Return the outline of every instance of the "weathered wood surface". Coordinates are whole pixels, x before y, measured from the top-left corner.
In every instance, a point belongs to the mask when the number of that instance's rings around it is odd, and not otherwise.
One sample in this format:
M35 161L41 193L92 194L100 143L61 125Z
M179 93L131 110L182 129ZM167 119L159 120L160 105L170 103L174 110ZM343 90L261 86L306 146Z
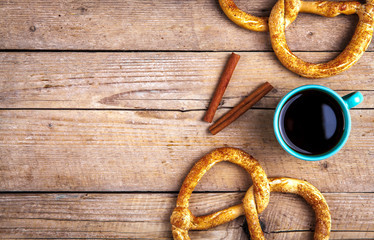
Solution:
M322 191L330 206L332 217L331 239L374 239L374 176L373 152L374 140L374 83L373 79L374 57L372 44L357 64L343 74L325 79L313 80L303 79L287 70L279 63L271 49L268 33L250 32L235 25L223 14L216 0L160 1L17 1L0 1L0 239L68 238L139 239L171 239L169 218L176 201L176 193L189 170L200 157L217 147L230 146L242 148L258 159L268 175L300 178L309 181ZM275 139L272 128L272 118L276 104L285 93L298 86L311 83L324 85L335 90L341 95L357 90L363 93L365 101L352 111L352 131L347 143L339 153L325 161L306 162L291 157L283 151ZM351 37L357 22L357 16L343 16L328 18L301 13L297 19L287 30L287 41L291 49L304 59L313 62L327 61L335 57L345 46ZM233 164L220 163L209 171L196 188L191 200L191 209L196 215L207 214L239 202L252 182L246 172ZM208 125L202 119L220 75L231 51L240 52L241 57L215 120L266 80L276 88L238 120L214 137L207 132ZM300 197L276 193L271 195L270 205L260 217L265 229L267 239L312 239L313 211ZM192 239L248 239L242 228L244 218L232 222L207 231L190 232ZM235 0L238 6L255 15L267 16L276 0L251 1Z
M179 1L160 0L144 1L140 0L132 1L64 1L2 1L0 7L0 49L32 49L87 50L198 50L206 51L235 50L251 51L256 50L271 50L270 42L268 33L250 32L235 25L227 18L221 10L217 0L201 0ZM341 51L353 34L357 21L357 16L341 16L330 18L307 14L300 14L296 20L287 30L287 41L293 51ZM256 16L268 16L275 0L254 1L236 0L238 6ZM369 50L374 49L370 45Z
M1 68L0 73L0 108L78 108L135 109L188 110L202 110L206 109L229 55L228 53L187 53L183 52L153 53L69 53L63 52L17 53L0 53ZM374 53L366 53L355 66L342 74L330 78L314 80L303 79L283 67L278 61L273 53L253 53L240 53L241 58L223 98L223 107L232 107L262 83L268 81L275 86L275 90L267 95L256 107L267 108L274 108L282 96L295 87L306 84L321 84L336 90L343 95L355 90L361 90L366 100L358 108L374 108L374 78L370 73L374 71ZM306 52L297 54L312 61L325 61L334 57L337 53L310 53Z
M2 191L102 191L177 191L182 181L194 163L205 154L217 147L228 146L238 147L250 153L259 160L269 176L285 176L305 179L316 185L323 192L372 192L374 187L373 182L374 165L370 163L373 159L374 125L372 110L356 109L351 111L352 129L348 142L339 153L325 161L305 162L292 157L284 151L276 141L272 127L273 109L253 109L214 137L207 132L208 124L201 120L206 111L192 111L188 112L170 111L47 110L0 110L0 187ZM214 167L206 176L206 182L197 187L204 191L245 191L250 185L249 177L245 171L229 163L221 163ZM222 115L223 109L216 114Z
M3 238L106 238L171 239L171 235L169 219L176 202L176 194L68 194L63 193L59 194L4 194L0 196L0 228ZM314 215L313 211L302 198L291 194L272 193L269 206L260 217L267 239L312 239L314 224ZM366 239L374 237L374 221L372 217L374 213L374 199L372 193L359 194L355 193L342 194L332 193L326 193L325 196L332 214L332 228L331 239L353 239L359 236ZM198 216L211 213L224 208L240 203L245 193L197 193L192 195L190 208L193 213ZM248 239L243 230L244 218L242 217L230 223L205 231L190 231L191 239Z

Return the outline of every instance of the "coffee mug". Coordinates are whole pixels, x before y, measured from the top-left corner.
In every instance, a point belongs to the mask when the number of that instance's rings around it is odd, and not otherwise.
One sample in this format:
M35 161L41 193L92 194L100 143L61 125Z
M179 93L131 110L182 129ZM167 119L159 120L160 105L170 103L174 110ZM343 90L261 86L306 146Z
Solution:
M359 92L353 92L345 96L341 97L334 91L326 87L319 85L305 85L292 90L283 97L276 108L273 121L273 125L276 138L285 151L298 158L310 161L316 161L328 158L338 152L347 141L351 127L351 119L349 110L363 101L363 95Z

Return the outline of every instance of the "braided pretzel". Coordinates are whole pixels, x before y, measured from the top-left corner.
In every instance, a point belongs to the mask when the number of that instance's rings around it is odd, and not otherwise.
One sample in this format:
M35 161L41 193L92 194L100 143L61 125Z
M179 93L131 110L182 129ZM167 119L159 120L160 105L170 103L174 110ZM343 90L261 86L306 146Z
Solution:
M270 18L264 17L256 17L244 12L238 8L232 0L219 0L220 6L228 17L238 25L250 30L257 31L269 31L273 49L281 63L290 70L302 76L309 78L320 78L332 76L348 69L356 63L366 50L371 41L374 27L374 0L367 0L367 4L361 4L355 1L347 2L331 2L327 1L311 2L306 2L299 0L278 0L271 12ZM285 28L296 19L299 12L316 14L327 17L334 17L340 14L350 15L356 13L359 17L359 21L354 34L350 42L343 51L334 59L326 63L313 64L302 60L294 55L289 48L286 42L285 33Z
M331 218L328 206L322 194L312 185L302 180L287 178L272 178L268 179L264 171L256 159L241 150L233 148L220 148L206 155L197 162L186 177L183 183L178 196L176 207L171 216L172 232L175 240L189 240L188 230L202 230L214 227L229 222L242 215L246 215L249 231L253 240L261 239L265 239L259 223L258 216L267 206L269 202L270 191L294 193L300 195L313 207L317 219L314 237L315 240L322 240L328 239L331 228ZM229 161L243 167L251 176L253 184L247 192L243 200L243 204L239 204L209 215L195 217L189 209L189 199L195 187L204 174L215 164L222 161Z

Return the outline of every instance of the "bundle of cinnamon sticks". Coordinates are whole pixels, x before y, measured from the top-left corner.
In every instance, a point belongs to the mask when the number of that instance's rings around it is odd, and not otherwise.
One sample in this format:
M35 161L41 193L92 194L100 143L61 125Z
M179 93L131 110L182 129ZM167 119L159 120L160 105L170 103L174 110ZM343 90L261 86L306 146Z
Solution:
M228 112L212 125L209 127L209 131L214 135L222 130L242 115L261 99L269 92L274 88L270 83L266 82L249 95L236 106ZM204 121L211 123L218 107L220 103L233 73L238 62L240 58L239 54L232 53L221 76L219 83L216 89L207 111L204 117Z

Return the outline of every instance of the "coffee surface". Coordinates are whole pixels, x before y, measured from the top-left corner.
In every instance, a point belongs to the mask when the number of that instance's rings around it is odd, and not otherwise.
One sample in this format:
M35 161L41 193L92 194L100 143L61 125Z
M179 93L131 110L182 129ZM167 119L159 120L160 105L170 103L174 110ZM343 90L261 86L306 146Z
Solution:
M343 134L344 130L344 115L338 102L328 94L324 92L316 90L306 90L297 93L288 99L281 110L279 122L279 126L282 137L288 146L297 152L308 155L316 155L326 153L337 145Z

